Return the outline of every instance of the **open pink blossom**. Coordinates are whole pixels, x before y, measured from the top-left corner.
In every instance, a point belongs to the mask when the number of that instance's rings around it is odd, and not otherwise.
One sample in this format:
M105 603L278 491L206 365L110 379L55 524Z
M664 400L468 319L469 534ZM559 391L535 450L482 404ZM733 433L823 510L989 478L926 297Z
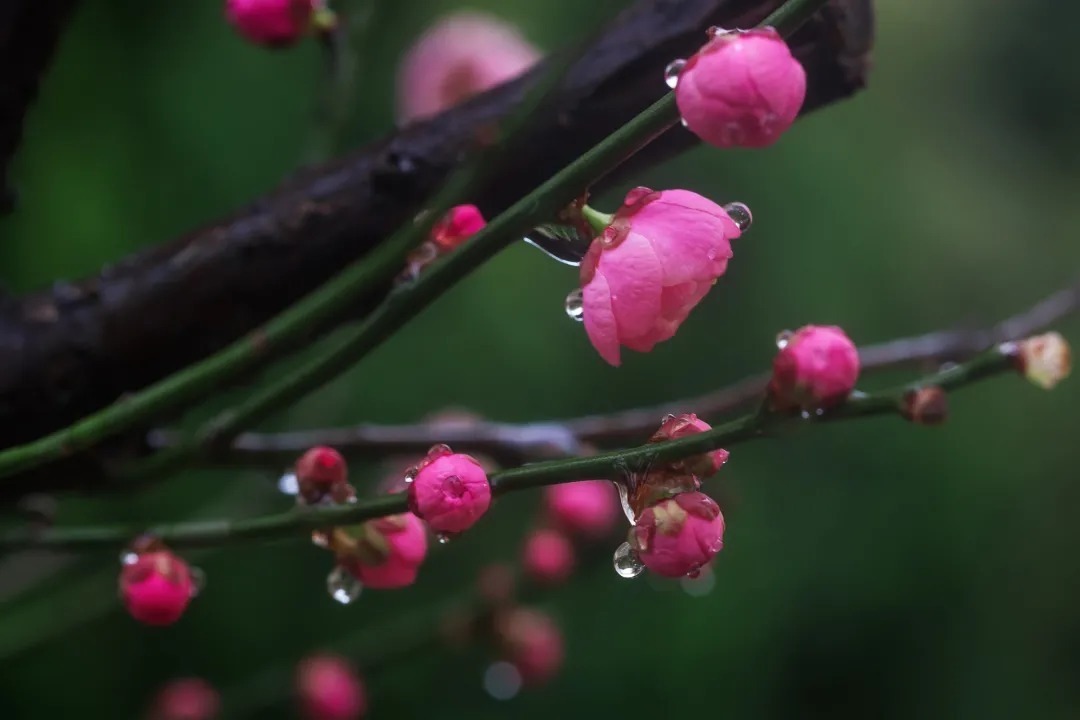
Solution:
M731 240L740 237L741 229L722 207L695 193L685 190L652 191L645 187L630 191L610 226L593 241L580 266L585 329L592 344L609 364L620 365L620 345L641 352L649 352L657 343L671 338L690 312L725 271L732 254Z
M343 658L333 655L315 655L305 659L297 666L296 687L302 717L306 720L355 720L363 715L368 707L365 687L351 664Z
M565 535L555 530L541 529L530 534L526 541L523 554L523 564L527 573L534 581L544 584L554 585L563 583L570 577L575 560L573 546Z
M206 680L192 677L172 680L161 688L154 700L147 716L147 720L212 720L218 716L220 709L220 695Z
M251 42L269 47L283 47L293 44L307 31L310 26L313 9L313 0L226 0L226 18L238 33Z
M600 537L611 531L619 513L618 499L611 483L603 480L586 480L548 486L545 490L545 500L549 516L560 527L568 531L591 537Z
M550 616L540 611L527 608L516 608L507 612L497 620L496 629L506 659L517 668L525 684L534 686L543 684L555 676L562 665L564 657L563 637L560 628Z
M333 548L338 557L338 562L364 585L374 589L392 589L404 587L414 583L427 551L427 533L423 523L413 513L404 513L369 521L357 527L335 529Z
M453 250L473 235L485 227L485 220L479 209L475 205L466 204L453 207L433 228L431 232L431 240L441 252L447 252Z
M397 80L397 114L399 121L404 123L433 116L475 95L519 76L537 62L541 55L514 27L489 15L473 12L460 12L443 18L425 32L408 51L399 68Z
M169 550L160 549L139 554L130 562L125 562L121 570L119 581L120 593L129 614L137 621L147 625L160 626L171 625L181 617L197 590L188 564Z
M421 466L408 491L410 509L436 532L445 533L457 533L468 529L487 511L491 501L491 488L484 470L474 458L464 454L450 453L431 459Z
M718 33L687 62L678 77L675 96L680 113L687 127L707 143L724 148L734 147L761 148L773 144L794 122L804 102L806 91L806 73L781 36L772 28Z
M860 363L857 348L840 327L832 326L819 326L809 325L798 330L790 336L774 359L772 376L769 386L769 395L774 406L779 410L800 409L804 411L814 411L832 407L844 401L854 388L859 375Z
M663 421L660 427L652 437L649 442L658 442L679 439L707 431L712 429L708 423L700 419L693 413L677 415L669 415ZM713 451L674 462L670 466L678 470L683 470L700 478L708 477L716 473L727 461L729 457L729 452L721 448Z
M680 577L696 574L723 548L724 519L716 502L702 492L686 492L661 501L645 509L630 532L630 544L649 570L663 577Z

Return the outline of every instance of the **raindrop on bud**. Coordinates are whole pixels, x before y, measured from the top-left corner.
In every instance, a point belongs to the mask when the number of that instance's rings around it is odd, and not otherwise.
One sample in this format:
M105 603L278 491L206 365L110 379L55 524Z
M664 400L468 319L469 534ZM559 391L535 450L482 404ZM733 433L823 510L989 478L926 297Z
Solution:
M777 334L775 343L778 349L782 350L786 348L790 340L794 333L789 330L784 330Z
M129 550L126 550L120 554L120 563L123 565L132 565L138 562L138 554Z
M616 550L613 558L613 562L616 573L621 577L627 579L636 577L644 571L645 566L635 551L633 550L628 542L623 542Z
M664 73L664 79L666 84L671 90L677 87L679 76L688 62L684 59L676 59L668 64L665 68Z
M278 489L282 494L293 496L297 495L299 491L297 476L292 472L286 472L278 479Z
M449 543L451 539L450 535L446 533L437 533L435 537L438 543L442 545L445 545Z
M741 231L747 230L751 225L753 220L751 211L746 204L739 202L732 202L723 206L723 208L730 218L734 221Z
M338 565L327 575L327 590L331 597L336 601L342 604L348 604L356 600L361 595L362 587L360 582L342 567Z
M578 288L573 290L566 296L565 303L565 311L568 317L578 322L584 321L583 295L582 289Z

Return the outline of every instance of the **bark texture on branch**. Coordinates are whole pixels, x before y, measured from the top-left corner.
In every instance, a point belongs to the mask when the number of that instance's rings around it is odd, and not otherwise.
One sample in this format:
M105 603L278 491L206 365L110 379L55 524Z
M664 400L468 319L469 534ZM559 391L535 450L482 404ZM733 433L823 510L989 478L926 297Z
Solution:
M22 443L62 427L225 346L322 283L344 265L362 257L414 213L463 158L482 132L508 114L536 78L535 72L424 123L407 128L344 159L300 174L233 215L161 246L137 254L92 277L9 302L0 309L0 447ZM780 4L778 0L642 0L623 14L581 60L553 102L537 116L528 140L474 199L489 216L502 210L663 95L662 70L671 59L689 54L702 43L707 25L751 26ZM806 112L850 95L864 85L872 36L871 0L833 0L828 10L801 30L791 41L810 76ZM678 130L654 143L628 167L657 162L695 144L691 134ZM19 484L25 489L56 489L63 480L54 466ZM375 287L360 312L378 302L386 289ZM100 474L81 466L84 479Z

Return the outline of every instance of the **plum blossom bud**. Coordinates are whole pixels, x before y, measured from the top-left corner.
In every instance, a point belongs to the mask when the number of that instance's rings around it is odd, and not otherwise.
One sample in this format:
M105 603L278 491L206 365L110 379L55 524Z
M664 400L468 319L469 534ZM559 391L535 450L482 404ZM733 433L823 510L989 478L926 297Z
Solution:
M226 18L239 34L250 42L268 47L285 47L293 44L306 33L310 26L313 10L313 0L226 0Z
M1019 342L1016 346L1018 368L1029 381L1044 389L1051 389L1071 373L1071 350L1069 344L1059 333L1051 332L1041 335L1031 337Z
M296 462L295 467L299 497L307 504L314 504L328 500L339 504L345 502L355 494L347 482L347 467L346 462L339 452L328 446L316 446L306 451Z
M181 617L192 598L198 591L188 564L169 550L161 548L131 556L131 561L126 560L121 570L119 581L120 594L129 613L135 620L143 624L155 626L164 626L173 624Z
M639 352L648 352L658 343L670 338L725 270L732 254L731 241L741 235L740 227L721 206L689 190L652 191L645 187L631 190L609 226L591 244L580 266L584 323L588 337L602 358L616 367L620 364L620 345Z
M542 584L556 585L566 581L572 572L575 558L572 544L561 532L549 529L541 529L534 532L527 538L523 555L523 565L528 575L535 581Z
M296 687L302 717L306 720L357 720L367 711L367 701L365 687L350 663L343 658L333 655L315 655L305 659L297 666Z
M548 486L545 490L545 500L548 513L552 521L562 529L589 537L600 537L611 531L618 515L618 504L613 486L608 481L598 480L587 480Z
M485 227L485 220L479 209L474 205L467 204L453 207L433 228L431 232L431 241L443 252L451 251Z
M525 72L541 57L539 51L524 39L514 27L489 15L471 12L462 12L445 17L425 32L409 50L398 71L397 84L397 114L400 122L405 123L435 115L466 100L474 95L513 79Z
M705 142L721 148L739 147L760 148L773 144L794 122L804 102L806 91L806 73L781 36L772 27L744 31L720 32L688 60L678 76L675 92L676 103L686 126Z
M841 328L834 326L820 326L808 325L798 330L785 340L773 362L773 373L769 385L769 394L774 407L779 410L800 409L804 411L814 411L829 408L843 402L853 390L859 374L860 363L857 349Z
M410 509L437 533L458 533L468 529L487 511L491 501L491 488L484 470L474 458L463 454L450 453L430 459L420 467L408 491Z
M207 682L200 678L181 678L168 682L158 693L154 700L147 716L147 720L212 720L218 716L220 709L220 698L218 692Z
M716 502L702 492L686 492L661 501L645 509L638 518L637 523L630 531L629 542L647 568L658 575L675 578L696 574L723 548L724 519Z
M679 439L710 430L711 426L692 413L677 415L669 415L665 417L660 427L650 439L651 443ZM722 448L710 452L670 463L668 467L677 472L685 472L703 478L713 475L727 462L730 453Z
M903 417L915 424L922 425L938 425L944 423L948 416L948 400L947 393L939 386L931 385L911 390L905 393L900 403L900 412Z
M413 513L404 513L369 521L357 526L335 528L331 536L330 547L337 557L338 564L366 586L373 589L392 589L404 587L414 583L427 551L427 533L423 524Z
M497 619L496 630L505 658L517 668L525 684L533 686L541 685L553 678L563 663L564 655L563 637L559 627L551 617L539 611L525 608L516 608L505 613Z

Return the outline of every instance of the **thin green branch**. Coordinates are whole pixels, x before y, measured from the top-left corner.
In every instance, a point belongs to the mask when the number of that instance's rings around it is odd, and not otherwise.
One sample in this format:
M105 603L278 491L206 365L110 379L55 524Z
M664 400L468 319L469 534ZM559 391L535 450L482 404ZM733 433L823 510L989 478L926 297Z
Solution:
M328 507L298 507L286 513L242 520L219 520L144 527L69 527L40 532L16 532L0 540L0 551L32 547L59 549L87 549L100 546L119 548L142 532L152 532L174 548L222 544L241 541L275 539L324 527L351 524L408 510L404 493L379 497L349 505ZM715 427L710 431L668 442L655 443L590 456L528 464L493 474L490 479L495 495L586 479L605 478L616 480L649 467L765 436L782 425L800 420L767 412L755 412ZM1000 373L1014 371L1014 357L997 347L968 361L924 377L916 383L873 394L854 393L844 405L802 423L813 424L880 415L900 415L904 395L912 388L934 385L950 391Z

